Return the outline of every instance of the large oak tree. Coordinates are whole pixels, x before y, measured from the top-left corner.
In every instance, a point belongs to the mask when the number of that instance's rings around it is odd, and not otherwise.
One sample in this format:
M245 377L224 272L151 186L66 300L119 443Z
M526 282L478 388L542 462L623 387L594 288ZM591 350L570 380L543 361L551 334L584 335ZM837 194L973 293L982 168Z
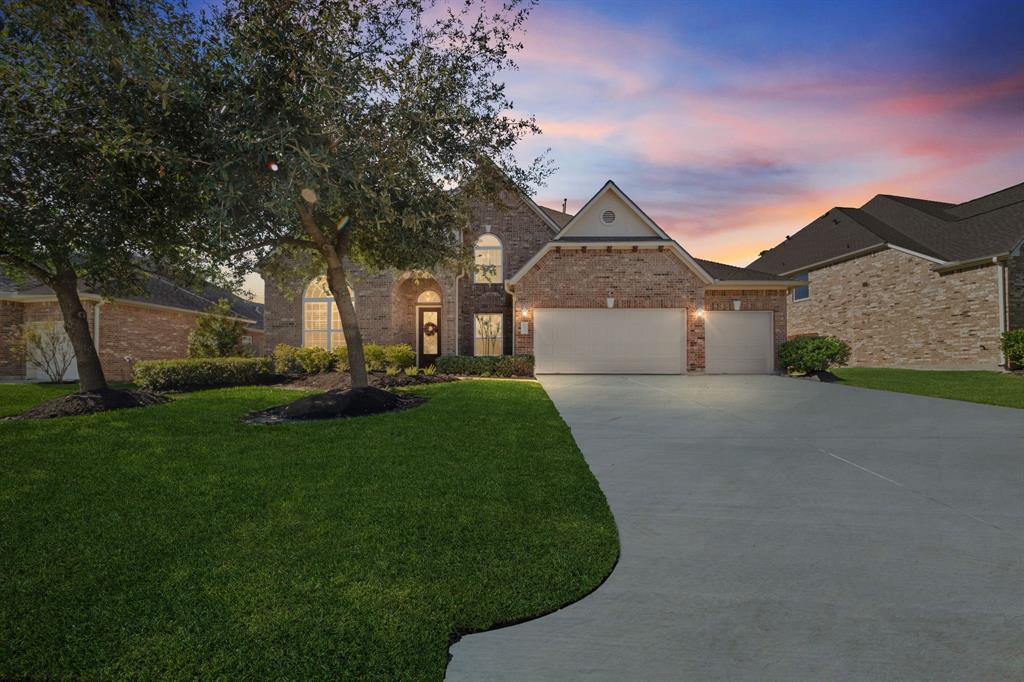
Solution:
M40 280L54 290L77 361L82 391L107 388L79 292L81 283L106 296L136 292L145 284L140 265L194 275L203 264L197 247L203 243L201 180L206 107L200 81L202 54L197 22L185 6L162 0L1 0L0 5L0 264L9 274Z
M519 140L538 130L532 118L516 117L500 76L515 66L512 57L521 46L517 37L533 3L510 0L498 5L471 1L436 6L417 0L229 0L213 19L212 34L218 37L205 53L216 62L216 77L207 89L217 97L212 131L222 152L210 179L216 188L210 212L221 240L221 257L232 257L235 268L291 273L295 281L323 273L340 312L354 387L368 384L361 335L348 291L354 263L368 270L429 270L464 259L461 237L470 203L498 196L510 183L525 188L541 179L547 170L540 160L521 167L511 153Z

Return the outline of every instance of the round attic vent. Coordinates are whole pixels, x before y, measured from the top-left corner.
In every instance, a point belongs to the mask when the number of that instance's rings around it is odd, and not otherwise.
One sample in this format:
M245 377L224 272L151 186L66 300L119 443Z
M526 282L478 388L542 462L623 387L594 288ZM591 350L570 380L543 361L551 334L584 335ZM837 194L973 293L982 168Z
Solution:
M616 215L614 211L609 209L610 210L605 210L602 214L601 219L604 224L612 224L616 219Z

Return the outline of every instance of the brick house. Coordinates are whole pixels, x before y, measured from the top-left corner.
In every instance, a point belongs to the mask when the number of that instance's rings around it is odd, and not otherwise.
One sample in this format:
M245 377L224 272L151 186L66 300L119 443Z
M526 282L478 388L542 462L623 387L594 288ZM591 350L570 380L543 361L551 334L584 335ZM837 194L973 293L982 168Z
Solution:
M105 375L110 380L128 380L131 376L131 364L139 360L178 358L186 356L188 335L195 326L198 315L222 298L229 300L235 314L246 326L249 342L255 353L262 353L262 306L210 285L197 293L158 275L148 275L144 292L138 295L105 299L87 287L80 288L80 294ZM35 280L18 283L0 273L0 377L39 380L45 378L38 369L29 365L15 345L23 325L47 322L62 322L62 317L51 289ZM73 363L65 379L77 379L77 368Z
M835 335L852 345L851 365L912 368L997 369L1002 363L999 338L1004 330L1024 327L1024 183L958 205L889 195L878 195L860 208L834 208L752 262L751 268L801 280L804 285L794 290L788 309L788 332L791 336L806 334Z
M420 366L443 354L484 355L535 354L538 372L598 373L769 373L777 370L777 347L786 337L787 291L798 284L777 275L695 259L665 233L610 180L575 216L537 205L529 197L510 189L497 205L476 208L464 237L473 249L478 267L467 273L354 272L351 294L365 341L381 343L407 343L416 349ZM344 343L338 314L321 278L297 289L267 276L265 294L265 343L268 350L281 343L331 348Z

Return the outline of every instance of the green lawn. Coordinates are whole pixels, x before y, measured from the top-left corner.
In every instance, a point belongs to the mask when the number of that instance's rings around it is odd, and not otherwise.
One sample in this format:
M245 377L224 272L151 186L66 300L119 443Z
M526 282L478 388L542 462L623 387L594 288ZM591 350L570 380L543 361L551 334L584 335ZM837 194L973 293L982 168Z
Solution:
M78 390L78 384L27 384L0 384L0 417L10 416L22 413L33 406L44 401Z
M831 370L847 384L861 387L1019 408L1024 408L1024 377L986 371L937 371L870 368L843 368Z
M0 424L0 678L69 679L156 678L422 680L443 678L450 636L544 613L586 595L609 573L618 555L617 534L607 503L565 425L540 386L529 382L468 381L418 388L430 401L410 411L354 420L267 426L245 425L237 419L246 412L295 399L296 392L266 388L229 389L182 395L168 405L60 420ZM25 387L0 386L2 404Z

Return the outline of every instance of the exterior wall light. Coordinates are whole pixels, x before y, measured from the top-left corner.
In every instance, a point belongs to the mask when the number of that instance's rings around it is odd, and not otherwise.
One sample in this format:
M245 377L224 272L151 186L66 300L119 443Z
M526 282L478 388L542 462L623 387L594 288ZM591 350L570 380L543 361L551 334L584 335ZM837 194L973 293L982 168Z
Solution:
M607 302L607 306L609 309L615 307L615 298L613 297L608 297L606 301Z
M699 307L696 312L698 318L705 318L705 310L703 307Z
M740 299L736 299L732 301L734 311L740 311L742 306L742 302Z
M521 310L521 318L524 320L529 320L530 316L530 310L528 307L524 306Z

